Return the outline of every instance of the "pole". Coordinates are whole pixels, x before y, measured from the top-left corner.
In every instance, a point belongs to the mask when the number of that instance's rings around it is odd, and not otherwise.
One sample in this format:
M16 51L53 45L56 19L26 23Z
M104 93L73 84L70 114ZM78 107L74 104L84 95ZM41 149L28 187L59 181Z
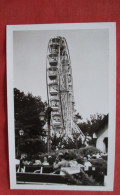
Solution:
M77 135L76 138L76 149L78 149L77 139Z
M50 151L50 119L48 117L48 129L47 142L47 150L49 151L47 151L49 155Z
M18 136L17 145L17 153L16 158L19 158L20 150L20 135Z
M50 143L50 126L51 114L52 108L49 106L46 111L46 116L48 123L48 129L47 142L47 151L49 155L50 152L50 148L51 150Z

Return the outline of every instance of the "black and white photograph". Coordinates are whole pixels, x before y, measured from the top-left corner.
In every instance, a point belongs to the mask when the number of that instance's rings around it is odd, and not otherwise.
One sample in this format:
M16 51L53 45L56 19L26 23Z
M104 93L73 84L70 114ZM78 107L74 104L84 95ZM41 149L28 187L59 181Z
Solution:
M113 191L114 173L115 137L116 90L116 44L115 23L78 23L74 24L60 24L26 25L7 25L7 85L8 107L8 130L9 152L10 185L11 189L37 189L60 190L80 190L109 191Z

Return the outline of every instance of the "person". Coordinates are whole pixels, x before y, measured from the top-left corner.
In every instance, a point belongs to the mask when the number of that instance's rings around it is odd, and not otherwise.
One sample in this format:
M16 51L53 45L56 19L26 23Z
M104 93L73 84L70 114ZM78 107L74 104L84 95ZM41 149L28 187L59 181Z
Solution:
M92 154L92 159L96 159L96 154Z
M89 168L93 166L92 165L85 156L84 158L84 171L89 171Z
M41 165L41 161L39 160L35 160L35 163L32 165Z
M44 161L43 161L42 165L49 165L48 160L47 162L47 157L44 157Z
M59 155L57 159L56 157L56 160L54 164L54 169L57 169L63 167L70 167L70 165L69 161L65 160L64 155Z
M24 165L30 165L30 161L26 160L24 161Z
M25 172L24 160L24 156L21 156L20 160L19 171L21 172Z
M92 159L91 158L91 155L89 153L87 156L88 160Z
M51 156L48 156L48 161L49 165L53 166L54 160L55 159Z
M70 165L70 167L74 167L78 166L78 162L77 161L73 159L74 160L71 160L69 161Z
M96 159L100 159L101 157L100 153L97 153L96 155Z
M21 171L19 170L20 168L20 160L19 159L15 159L16 171L17 172Z
M53 164L53 168L56 169L57 169L57 166L59 161L58 157L56 157L55 162Z

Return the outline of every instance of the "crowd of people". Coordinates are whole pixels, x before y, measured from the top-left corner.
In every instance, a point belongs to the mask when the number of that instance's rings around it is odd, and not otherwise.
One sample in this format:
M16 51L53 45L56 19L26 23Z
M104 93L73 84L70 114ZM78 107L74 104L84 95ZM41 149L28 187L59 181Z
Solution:
M68 167L73 168L78 167L80 171L80 168L84 168L82 169L86 170L90 169L88 168L93 166L92 165L89 160L90 158L90 156L86 157L83 158L83 162L82 163L78 163L76 159L74 158L70 158L70 157L69 153L66 152L65 154L61 153L60 152L57 156L56 154L56 158L53 158L53 157L49 155L50 156L44 156L42 160L38 159L40 160L34 160L34 163L33 161L31 165L31 161L26 160L24 156L22 157L21 157L18 169L18 172L25 172L25 166L30 166L28 165L37 166L52 166L54 170L54 171L59 170L63 167Z

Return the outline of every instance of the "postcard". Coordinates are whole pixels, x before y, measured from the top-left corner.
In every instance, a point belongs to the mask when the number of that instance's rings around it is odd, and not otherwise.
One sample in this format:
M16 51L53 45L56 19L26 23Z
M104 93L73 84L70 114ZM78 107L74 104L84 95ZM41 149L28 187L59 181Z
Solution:
M112 22L104 23L91 23L57 24L23 25L7 25L7 88L8 110L9 167L10 175L10 189L31 189L62 190L113 191L114 175L115 144L116 96L116 24Z

